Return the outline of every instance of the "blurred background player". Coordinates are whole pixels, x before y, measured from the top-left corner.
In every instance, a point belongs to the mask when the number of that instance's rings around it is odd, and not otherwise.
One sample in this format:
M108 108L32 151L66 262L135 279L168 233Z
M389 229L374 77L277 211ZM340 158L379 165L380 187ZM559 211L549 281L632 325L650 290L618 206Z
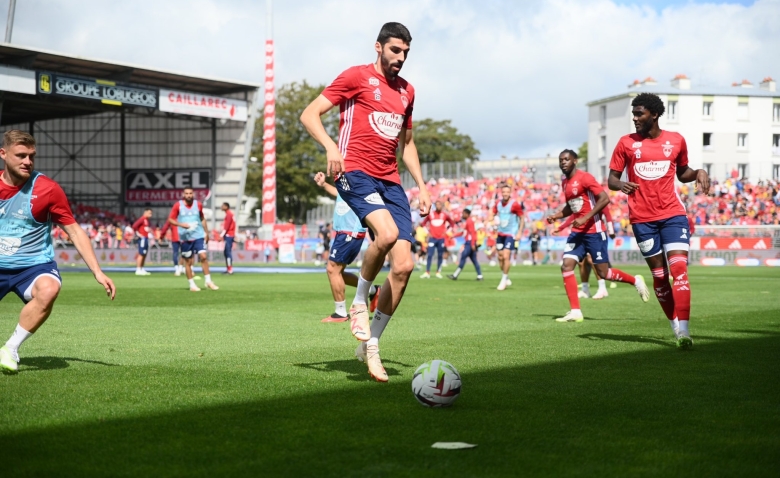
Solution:
M222 210L225 214L221 231L221 235L224 241L224 253L226 264L226 274L233 274L233 264L232 249L236 232L236 223L232 212L228 203L224 202L221 207Z
M470 209L464 209L462 213L462 217L464 221L464 226L463 230L459 235L464 235L464 248L461 254L459 265L453 274L446 276L450 279L457 280L465 265L467 259L470 259L474 265L477 273L477 280L482 282L483 278L477 256L478 252L477 235L474 223L472 218Z
M350 68L341 73L303 112L300 119L311 136L325 148L328 162L327 173L337 174L337 188L341 197L371 231L373 239L364 256L355 296L349 313L351 334L361 342L355 352L358 359L367 363L369 374L378 381L385 382L389 379L379 356L379 339L401 301L415 263L410 249L413 236L410 206L398 172L398 153L417 184L420 216L427 216L430 208L430 197L423 177L412 131L412 116L415 98L413 86L398 75L407 57L412 39L408 29L400 23L391 22L383 25L375 43L376 59L374 63ZM382 288L375 314L369 328L368 293L389 254L391 269ZM339 104L340 114L339 145L335 143L323 126L321 117L335 106Z
M516 246L516 241L520 240L524 226L523 207L521 203L511 198L511 188L508 184L503 184L500 189L501 193L501 200L493 206L492 213L491 222L498 218L496 245L497 252L500 266L503 274L497 290L502 291L512 284L509 278L509 273L511 266L511 254Z
M315 183L336 199L332 224L336 234L335 238L331 247L326 269L335 305L335 311L329 316L321 320L325 323L334 322L344 322L349 320L345 299L345 286L358 287L358 276L345 270L357 257L361 250L367 229L361 225L360 220L338 194L337 189L332 185L327 183L325 174L319 171L314 178ZM369 309L372 313L376 308L377 299L381 286L372 285L369 291Z
M608 240L599 214L609 202L608 195L591 174L577 169L577 154L572 150L566 149L559 154L559 165L563 173L562 188L566 204L562 210L546 218L551 225L557 219L573 216L572 229L565 246L561 270L566 291L570 304L570 311L555 321L564 322L580 322L585 320L581 311L577 289L577 283L573 270L588 252L591 256L595 267L598 271L599 275L613 281L625 282L634 285L643 301L648 302L649 292L641 276L634 277L620 270L608 267Z
M67 234L99 284L103 286L108 296L113 300L116 292L114 284L101 270L88 236L73 217L67 197L61 187L54 181L34 170L36 143L32 135L18 130L10 130L4 134L0 157L5 161L5 168L0 174L0 240L0 300L12 290L24 303L19 316L19 322L8 341L0 349L0 368L5 373L14 374L18 372L19 348L49 317L61 288L61 279L55 259L51 232L53 223L58 224Z
M169 229L171 233L170 238L170 242L172 249L172 258L174 266L174 272L175 276L180 276L184 271L184 267L182 258L180 254L180 240L178 232L178 227L172 227L169 221L166 220L161 229L161 237L164 237Z
M539 244L541 241L542 235L539 233L541 232L539 228L534 228L529 238L530 242L532 265L537 265L537 261L542 259L538 259L539 251Z
M137 268L135 274L138 276L147 276L152 274L144 269L145 261L148 251L152 234L149 220L152 216L152 209L146 208L140 218L131 226L137 237L138 243L136 261Z
M422 265L426 263L427 255L427 242L428 232L426 228L419 224L415 229L415 240L416 258L416 262L418 265Z
M428 231L427 256L426 271L420 277L424 279L430 278L430 271L434 253L437 253L437 267L436 278L442 279L441 271L442 267L444 249L448 226L454 228L454 222L449 215L443 209L445 204L440 200L435 201L435 209L421 222L421 226L426 227Z
M640 93L631 101L633 120L636 133L622 136L612 154L608 183L610 190L623 191L628 197L629 217L637 243L653 275L656 296L675 334L677 347L689 350L693 345L689 330L691 291L687 270L690 230L685 208L676 192L675 177L682 183L696 182L699 190L705 194L709 193L710 181L707 172L701 169L693 170L688 165L687 147L685 139L678 133L661 130L658 121L665 111L664 101L652 93ZM628 182L620 181L625 170ZM669 272L673 276L673 285L669 284Z
M208 226L202 211L202 203L194 198L194 190L188 187L183 190L183 199L175 203L168 218L170 224L177 227L181 243L181 252L183 259L187 278L189 283L190 291L196 292L202 290L195 284L193 271L194 257L198 255L202 266L205 282L205 286L212 290L219 290L218 286L212 281L209 269L207 252L208 232Z

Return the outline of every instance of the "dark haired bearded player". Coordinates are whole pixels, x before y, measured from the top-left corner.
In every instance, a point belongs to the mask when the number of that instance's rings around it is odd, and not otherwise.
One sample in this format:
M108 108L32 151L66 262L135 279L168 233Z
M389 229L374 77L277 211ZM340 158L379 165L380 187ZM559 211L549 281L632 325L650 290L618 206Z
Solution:
M412 114L415 96L413 87L398 75L409 51L412 36L400 23L386 23L381 29L375 44L376 60L373 64L352 67L340 74L303 112L300 119L313 138L325 148L328 162L327 172L336 175L338 194L357 215L363 225L369 228L374 239L365 253L355 296L349 313L352 334L361 342L355 352L357 357L367 363L369 372L376 380L384 382L389 379L379 357L378 341L401 300L414 265L411 249L413 237L411 214L408 201L398 173L396 151L400 147L401 157L420 190L419 199L421 216L426 216L430 209L430 197L421 173L418 154L412 137ZM382 267L386 255L390 256L391 270L381 290L377 308L370 326L367 302L371 286ZM340 107L340 128L338 145L327 135L320 118L335 105Z
M677 346L683 349L690 349L693 345L689 330L691 291L687 271L690 230L684 206L676 192L674 177L684 183L695 181L703 193L709 193L710 181L705 170L692 170L688 165L687 146L683 137L677 133L661 130L657 122L666 110L662 101L656 94L642 93L632 100L632 112L636 133L623 136L619 141L612 155L608 183L610 189L628 194L629 217L639 247L653 275L655 294L675 333ZM627 171L628 182L621 181L621 175ZM670 271L673 284L668 283Z

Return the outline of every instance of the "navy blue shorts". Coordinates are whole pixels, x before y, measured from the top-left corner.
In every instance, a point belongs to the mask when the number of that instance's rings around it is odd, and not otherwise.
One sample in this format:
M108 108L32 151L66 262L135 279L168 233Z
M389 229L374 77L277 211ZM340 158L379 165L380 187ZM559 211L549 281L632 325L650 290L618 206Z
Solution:
M338 264L342 264L349 265L356 259L361 250L361 247L363 243L363 238L355 238L347 234L337 234L335 239L331 245L330 251L329 260Z
M445 239L437 239L429 238L427 244L428 249L429 253L433 253L434 249L443 251L444 247Z
M335 184L341 197L358 217L364 227L368 227L365 217L372 212L381 209L387 210L391 215L399 231L398 239L413 242L413 235L411 213L408 199L402 186L392 182L375 178L361 171L352 171L341 174ZM373 231L369 233L373 236Z
M632 223L633 231L639 248L645 258L654 257L662 252L667 253L670 251L688 251L690 234L688 221L686 215L680 215L661 220L643 223Z
M138 243L138 254L142 256L146 256L148 251L149 243L149 242L148 238L139 238Z
M61 283L61 277L55 261L45 263L21 269L0 269L0 300L12 291L25 303L29 302L32 298L31 294L33 285L37 278L44 276L49 276L54 278Z
M608 242L606 233L593 233L577 232L569 234L564 250L563 258L569 258L574 259L578 262L582 261L586 254L590 254L592 260L594 264L605 263L609 263L608 252Z
M190 241L181 241L181 255L186 259L192 258L196 254L204 253L207 251L204 242L203 238Z
M512 251L516 249L516 245L514 236L506 235L498 235L496 241L496 247L497 251L508 250Z

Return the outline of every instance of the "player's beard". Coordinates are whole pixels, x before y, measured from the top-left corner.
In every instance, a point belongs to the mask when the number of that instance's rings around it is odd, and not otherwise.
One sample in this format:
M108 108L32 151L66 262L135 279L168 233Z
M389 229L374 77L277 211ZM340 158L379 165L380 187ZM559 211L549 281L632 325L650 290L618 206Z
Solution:
M391 80L395 80L402 67L402 63L397 62L393 63L388 59L387 59L384 54L381 57L381 63L383 71L386 77ZM392 70L392 66L397 66L399 69L397 73Z
M23 171L20 164L20 166L16 168L11 167L7 163L6 172L14 183L19 183L26 182L30 178L33 167L31 167L29 172Z

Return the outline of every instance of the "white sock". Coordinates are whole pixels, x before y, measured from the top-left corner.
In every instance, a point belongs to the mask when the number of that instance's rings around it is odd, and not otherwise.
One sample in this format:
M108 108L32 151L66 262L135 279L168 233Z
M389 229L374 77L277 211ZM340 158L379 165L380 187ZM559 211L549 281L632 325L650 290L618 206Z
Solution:
M678 318L675 317L674 319L670 320L669 321L670 325L675 333L677 333L679 329L679 322Z
M373 319L370 325L371 335L371 339L376 338L378 341L392 316L383 313L376 308Z
M571 309L571 312L574 313L580 313L581 315L581 309Z
M339 315L343 316L347 316L346 304L345 300L340 302L335 302L335 312Z
M374 295L376 292L376 286L372 284L369 290L369 296L372 295Z
M210 274L205 274L204 277L204 279L206 283L210 283L211 282L211 278Z
M22 325L17 325L14 331L11 336L6 343L5 346L9 348L14 355L16 355L21 344L33 334L20 326Z
M360 304L365 305L367 300L367 296L373 281L368 281L363 278L360 274L359 278L355 297L352 304Z
M508 278L508 274L502 274L502 278L501 280L502 282L506 282Z
M689 321L687 320L679 320L679 329L678 329L680 334L684 334L688 335L689 333L688 324L689 326Z
M139 267L137 267L136 272L142 272L143 268Z
M375 337L371 337L367 342L367 346L374 345L374 346L378 346L378 341L379 339Z
M190 287L197 287L195 283L194 279L188 279L188 280Z
M461 269L459 266L455 271L453 275L454 277L458 277L461 271Z
M600 291L602 290L606 291L606 281L603 279L599 279L598 282L598 287Z
M582 283L581 287L583 292L590 294L589 293L589 283Z

